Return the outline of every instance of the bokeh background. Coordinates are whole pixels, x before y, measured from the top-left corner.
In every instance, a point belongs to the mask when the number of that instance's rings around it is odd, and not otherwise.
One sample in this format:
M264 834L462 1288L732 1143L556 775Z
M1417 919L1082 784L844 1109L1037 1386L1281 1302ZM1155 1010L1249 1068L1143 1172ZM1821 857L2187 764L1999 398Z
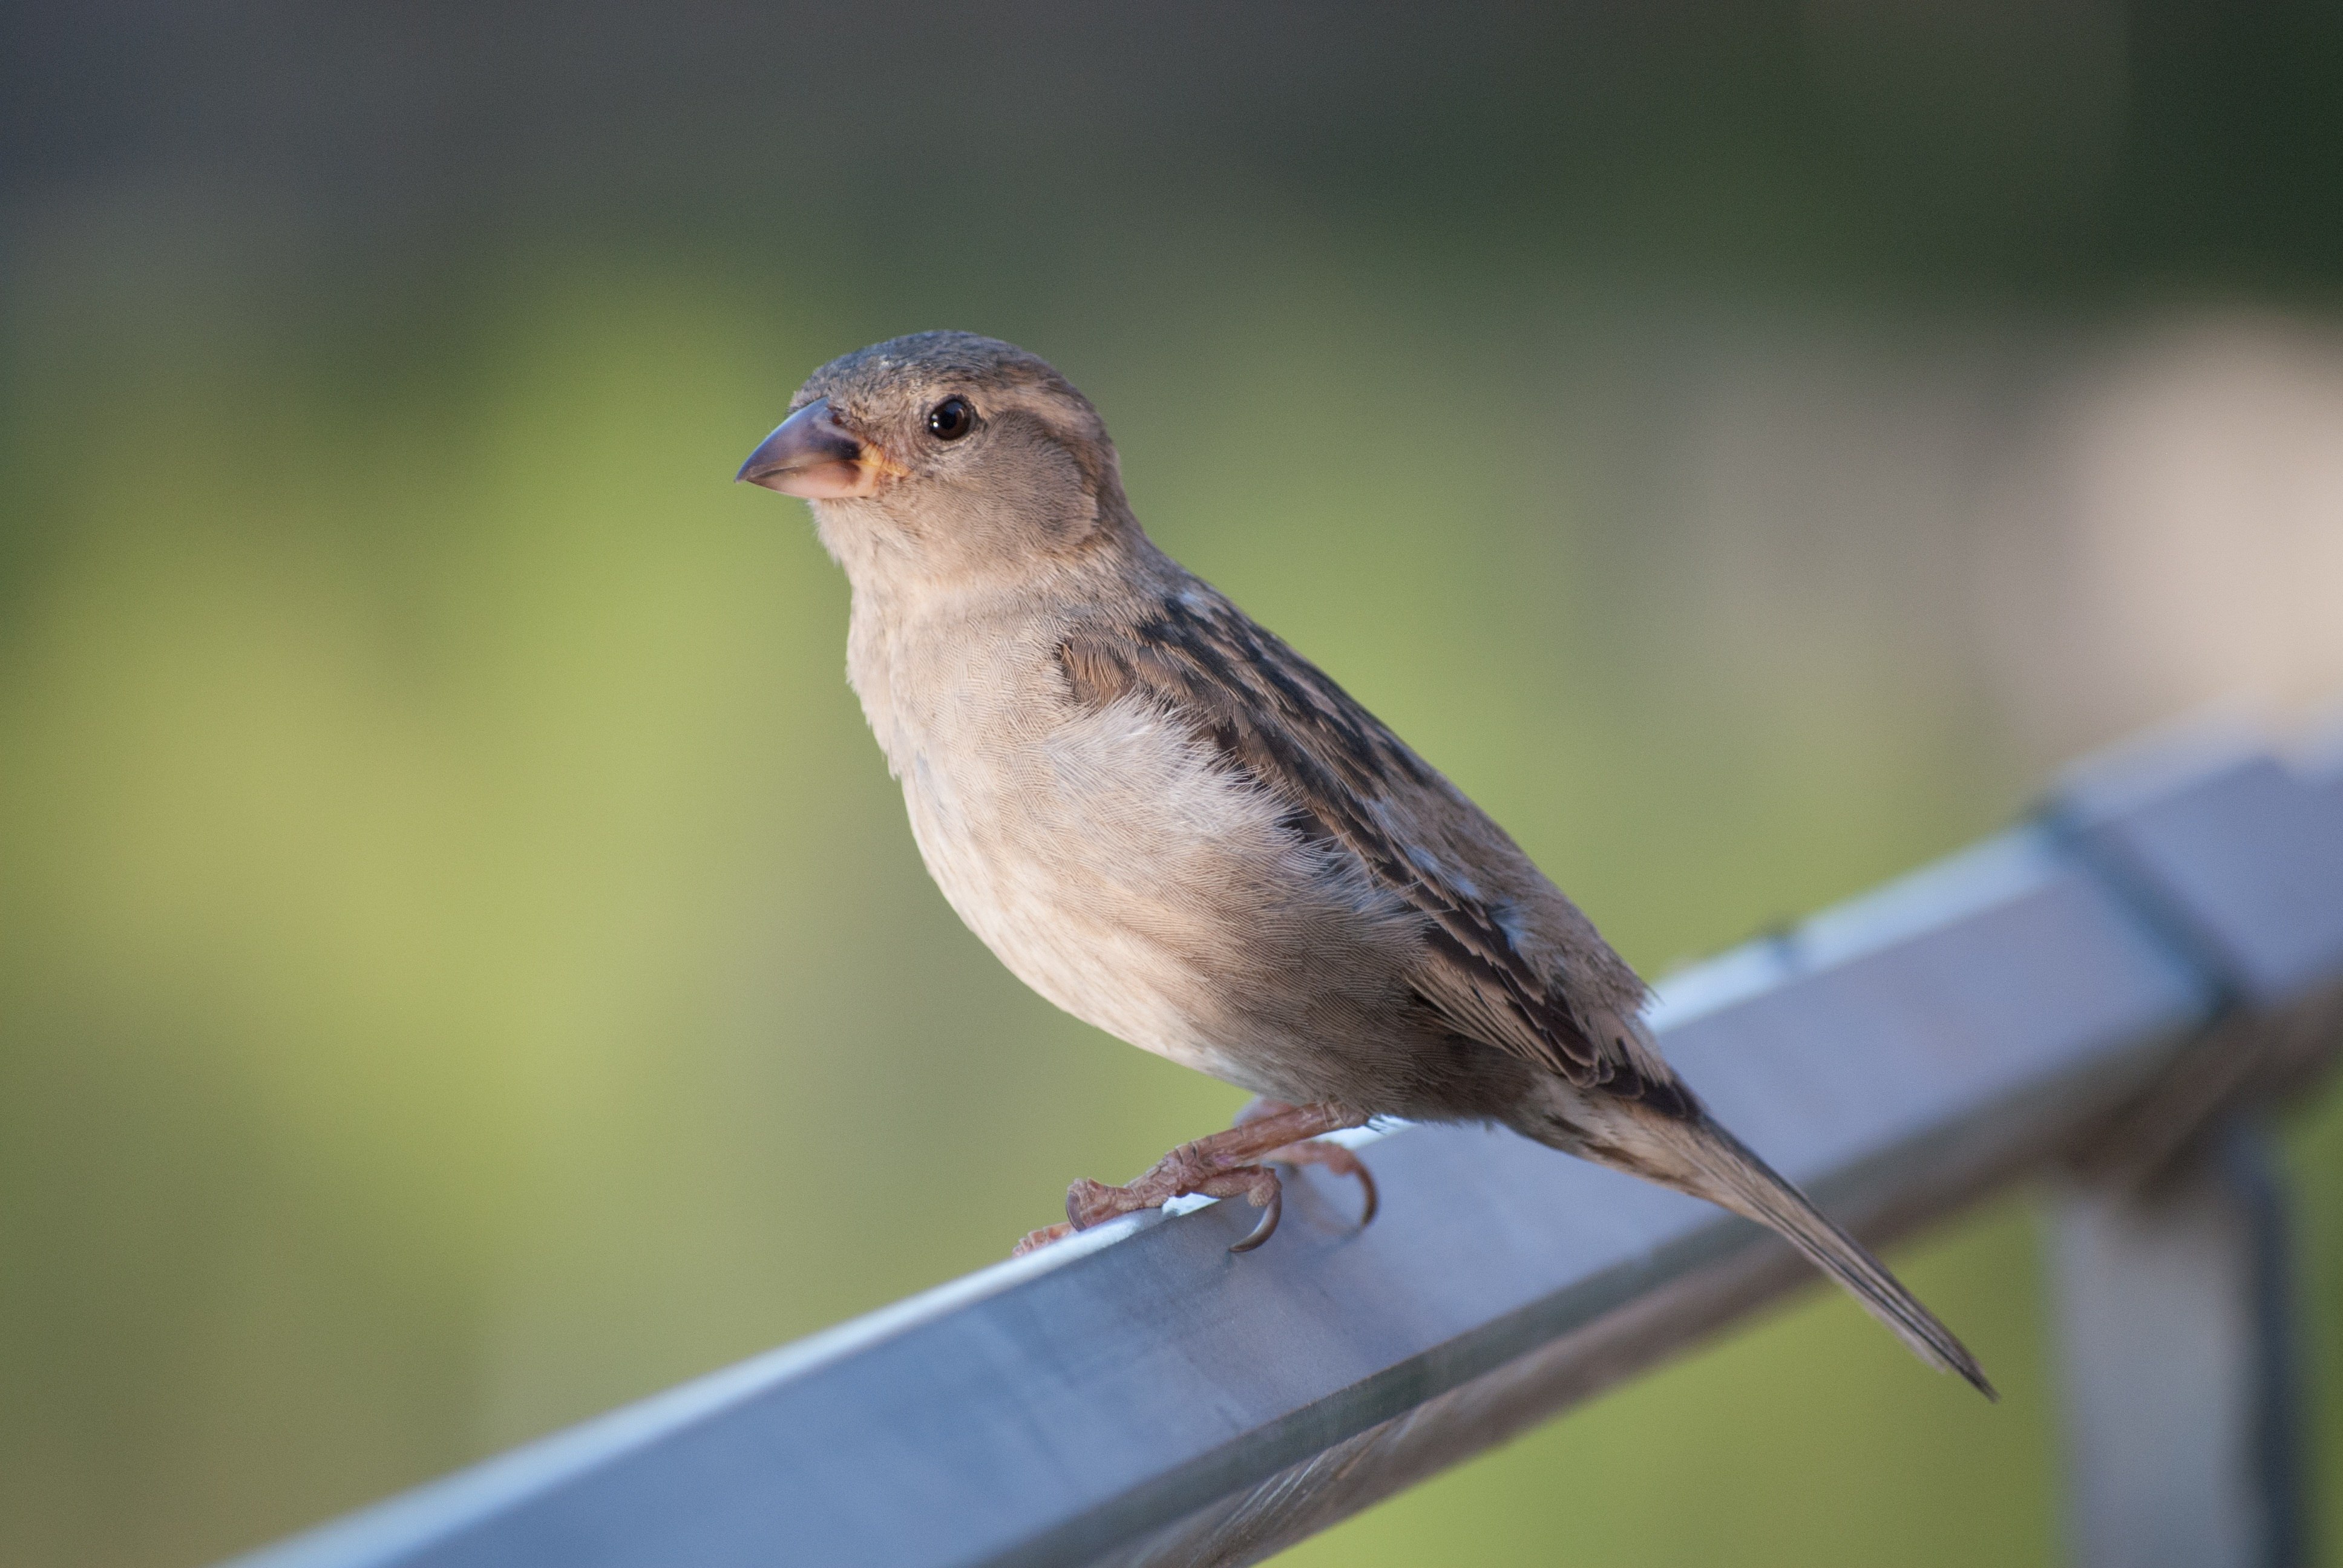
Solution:
M995 1260L1081 1173L1118 1180L1231 1113L1241 1097L1058 1017L999 969L931 890L841 674L846 592L796 505L729 481L811 367L878 337L947 325L1005 335L1051 357L1103 407L1150 529L1326 667L1493 809L1650 973L1855 890L2011 819L2071 754L2213 700L2307 721L2343 690L2343 9L2202 0L1281 7L147 4L8 5L0 62L0 1561L23 1568L186 1568ZM2012 1199L1896 1255L2003 1382L1998 1410L1916 1372L1892 1340L1823 1292L1293 1552L1294 1563L2039 1563L2059 1553L2056 1421L2030 1210ZM2293 1118L2323 1509L2337 1496L2343 1288L2343 1101Z

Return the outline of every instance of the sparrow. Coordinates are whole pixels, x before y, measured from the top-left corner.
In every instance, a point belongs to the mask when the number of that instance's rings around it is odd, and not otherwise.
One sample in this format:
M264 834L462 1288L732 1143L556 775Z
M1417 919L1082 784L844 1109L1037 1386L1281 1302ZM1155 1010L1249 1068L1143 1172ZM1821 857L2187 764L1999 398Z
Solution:
M1775 1230L1928 1362L1994 1393L1973 1355L1874 1256L1711 1116L1663 1058L1642 1019L1646 986L1500 826L1331 678L1152 543L1127 504L1114 446L1092 404L1047 362L1004 341L940 330L900 337L840 357L813 373L736 477L809 501L820 541L850 579L847 674L902 793L924 863L952 909L1011 971L1052 1003L1116 1037L1258 1095L1233 1127L1180 1147L1127 1186L1075 1181L1062 1222L1031 1233L1019 1250L1183 1195L1245 1198L1263 1214L1239 1251L1266 1241L1279 1215L1278 1164L1321 1163L1373 1184L1354 1154L1322 1136L1378 1119L1499 1124L1546 1145L1706 1200Z

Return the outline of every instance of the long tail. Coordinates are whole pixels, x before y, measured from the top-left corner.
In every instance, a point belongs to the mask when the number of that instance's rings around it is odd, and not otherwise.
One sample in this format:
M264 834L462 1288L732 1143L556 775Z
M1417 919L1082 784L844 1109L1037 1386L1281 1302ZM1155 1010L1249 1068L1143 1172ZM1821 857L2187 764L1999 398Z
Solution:
M1776 1231L1845 1289L1922 1359L1940 1370L1956 1372L1992 1401L1999 1396L1971 1352L1875 1256L1733 1134L1696 1108L1684 1119L1639 1107L1630 1113L1634 1132L1614 1127L1602 1143L1581 1142L1571 1151L1621 1167L1707 1200Z
M1685 1152L1708 1180L1697 1194L1776 1231L1805 1256L1840 1284L1922 1359L1936 1367L1957 1373L1992 1401L1999 1395L1971 1352L1881 1261L1727 1130L1703 1116Z

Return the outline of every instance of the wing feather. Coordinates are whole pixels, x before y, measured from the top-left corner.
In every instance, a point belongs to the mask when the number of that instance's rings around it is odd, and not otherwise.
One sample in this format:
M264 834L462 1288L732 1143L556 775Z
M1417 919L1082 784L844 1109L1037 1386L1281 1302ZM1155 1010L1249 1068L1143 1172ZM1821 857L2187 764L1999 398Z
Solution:
M1290 807L1289 824L1306 838L1338 847L1424 917L1423 960L1412 979L1416 993L1453 1032L1517 1054L1584 1089L1599 1086L1671 1111L1689 1108L1689 1099L1633 1020L1642 984L1493 822L1324 674L1207 587L1192 580L1133 619L1081 623L1066 635L1058 653L1076 699L1098 705L1139 696L1178 722ZM1534 955L1527 924L1573 922L1575 944L1549 930ZM1582 975L1568 974L1571 947L1584 948Z

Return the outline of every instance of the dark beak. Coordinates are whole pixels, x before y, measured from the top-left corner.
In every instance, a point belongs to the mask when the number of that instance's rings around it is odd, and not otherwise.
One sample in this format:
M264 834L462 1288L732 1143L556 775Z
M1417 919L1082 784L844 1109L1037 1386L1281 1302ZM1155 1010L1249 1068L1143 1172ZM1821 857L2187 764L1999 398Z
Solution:
M796 411L757 447L737 474L735 482L747 481L775 491L808 498L840 498L870 495L876 485L882 466L862 442L836 423L827 398L819 398Z

